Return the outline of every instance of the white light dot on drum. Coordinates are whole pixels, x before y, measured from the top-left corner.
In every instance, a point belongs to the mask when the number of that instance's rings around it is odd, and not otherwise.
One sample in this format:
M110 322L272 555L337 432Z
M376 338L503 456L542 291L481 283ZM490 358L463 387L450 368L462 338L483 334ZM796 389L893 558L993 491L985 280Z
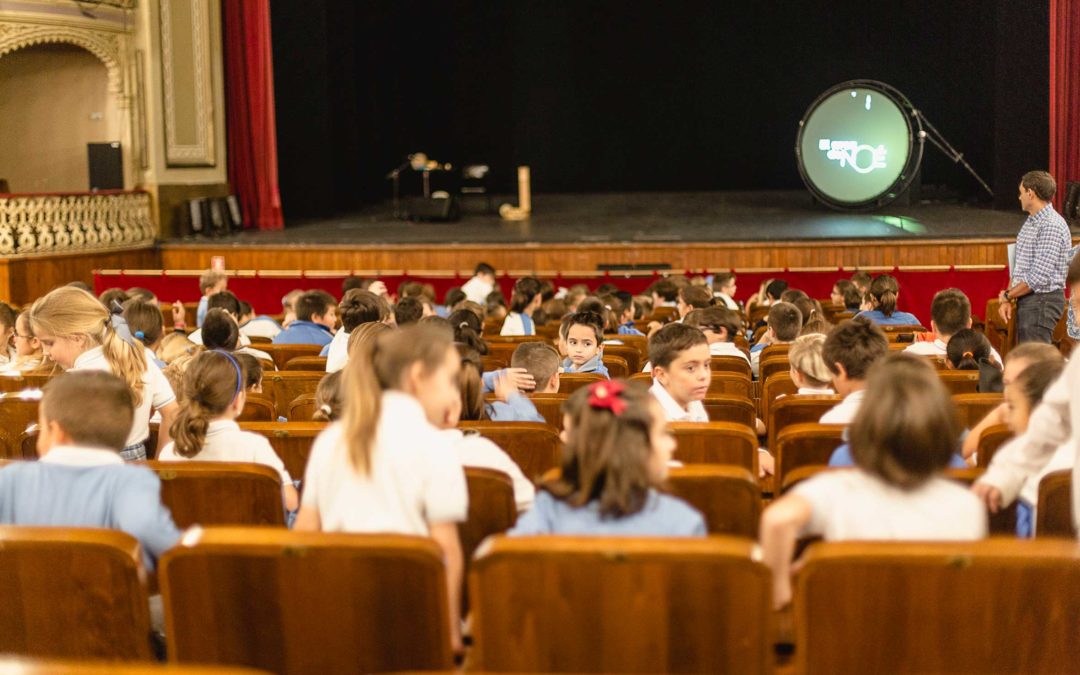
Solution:
M867 93L865 101L865 108L867 111L871 110L871 95Z

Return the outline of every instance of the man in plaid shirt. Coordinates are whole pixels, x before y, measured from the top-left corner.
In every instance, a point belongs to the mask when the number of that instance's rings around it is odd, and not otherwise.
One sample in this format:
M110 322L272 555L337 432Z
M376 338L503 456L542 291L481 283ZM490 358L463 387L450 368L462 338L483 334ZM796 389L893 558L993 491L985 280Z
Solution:
M1012 302L1016 302L1016 330L1018 342L1051 342L1054 330L1065 309L1064 288L1071 250L1071 232L1063 217L1055 211L1050 201L1056 192L1056 182L1048 172L1032 171L1024 175L1019 187L1019 199L1021 206L1029 215L1018 235L1010 287L1000 294L1000 314L1007 323L1013 312Z

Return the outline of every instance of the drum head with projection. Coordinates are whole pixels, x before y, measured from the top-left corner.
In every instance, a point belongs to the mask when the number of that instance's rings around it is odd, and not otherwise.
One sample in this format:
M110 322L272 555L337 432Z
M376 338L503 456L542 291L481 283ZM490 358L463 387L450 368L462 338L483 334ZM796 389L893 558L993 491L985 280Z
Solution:
M922 153L921 127L912 107L905 97L889 85L870 81L852 81L835 86L824 93L812 104L801 121L796 148L800 173L809 190L823 202L835 208L846 210L868 209L890 203L908 187L916 174Z

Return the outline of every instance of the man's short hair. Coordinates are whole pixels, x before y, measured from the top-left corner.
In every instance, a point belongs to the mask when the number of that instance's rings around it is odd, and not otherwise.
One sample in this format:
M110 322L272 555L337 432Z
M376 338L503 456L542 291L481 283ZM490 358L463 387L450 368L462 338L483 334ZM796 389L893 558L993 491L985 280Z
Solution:
M390 309L385 299L369 291L357 289L350 289L344 296L338 308L338 313L341 319L344 330L349 333L357 326L367 322L384 321L389 315Z
M311 321L313 316L324 316L330 307L336 306L337 303L333 296L325 291L319 290L313 290L305 292L297 298L295 305L295 312L298 320Z
M227 275L221 272L213 271L212 270L203 273L200 277L199 284L200 292L204 294L206 291L211 289L217 285L222 281L227 279Z
M836 364L841 364L846 372L849 379L858 380L864 379L871 366L888 352L888 340L882 329L873 322L860 318L840 322L827 336L823 348L823 357L828 368L835 375L839 374Z
M398 326L401 327L417 323L423 315L423 303L421 299L417 297L406 297L399 300L394 309L395 320Z
M132 391L121 378L102 371L70 371L64 374L51 378L45 386L40 406L45 422L56 422L76 445L107 448L118 451L124 447L131 428L134 415L134 405Z
M671 323L657 331L648 339L648 350L649 360L653 368L667 368L678 358L681 353L698 345L707 343L707 338L700 329L680 323Z
M778 302L770 307L767 317L767 324L772 330L776 339L785 342L794 341L799 335L802 325L803 316L798 307L791 303L785 302Z
M533 378L538 388L545 387L558 370L561 361L558 351L548 344L543 342L526 342L519 345L512 354L510 367L515 368L524 368Z
M479 262L474 269L474 276L482 274L494 276L496 272L494 267L484 262Z
M655 282L652 287L652 291L664 302L673 302L677 301L679 288L673 280L664 278Z
M218 308L223 309L231 313L238 318L241 316L241 309L239 300L231 291L221 291L210 296L207 301L207 306L208 310Z
M1024 174L1022 178L1021 183L1024 188L1033 190L1038 198L1043 201L1050 201L1056 193L1056 182L1052 175L1045 171L1031 171Z
M951 336L963 329L967 328L971 317L971 307L969 299L963 292L955 288L949 288L938 292L933 299L931 307L931 317L936 325L939 334L946 337Z
M715 306L702 309L696 309L688 313L683 322L684 324L704 330L710 330L719 334L722 329L726 330L728 336L727 341L732 342L737 334L742 330L742 320L738 313L725 307Z

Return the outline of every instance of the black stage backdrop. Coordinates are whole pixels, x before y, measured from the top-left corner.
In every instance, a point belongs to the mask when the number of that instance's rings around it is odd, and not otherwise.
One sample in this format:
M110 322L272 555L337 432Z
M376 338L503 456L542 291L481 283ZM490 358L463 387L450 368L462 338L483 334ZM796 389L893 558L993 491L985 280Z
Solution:
M338 214L390 195L384 175L409 153L420 150L441 161L491 163L497 189L511 191L516 164L531 164L537 192L605 192L801 188L793 151L798 122L811 101L826 88L852 78L878 79L896 86L912 100L997 191L996 205L1015 208L1015 187L1022 172L1048 162L1048 0L939 0L871 2L740 2L460 1L427 2L328 0L275 0L271 3L281 188L286 215L292 218ZM922 183L945 185L968 197L979 194L975 182L928 145Z

